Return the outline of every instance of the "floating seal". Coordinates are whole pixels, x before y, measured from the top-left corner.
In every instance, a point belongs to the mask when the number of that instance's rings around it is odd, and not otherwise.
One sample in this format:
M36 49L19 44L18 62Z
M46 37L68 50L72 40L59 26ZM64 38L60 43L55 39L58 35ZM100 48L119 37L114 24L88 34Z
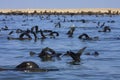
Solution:
M77 38L87 40L91 40L93 39L89 37L88 34L84 33L82 34Z
M31 61L26 61L24 62L23 62L18 65L13 69L8 69L0 68L0 71L18 71L31 72L43 72L54 71L58 71L60 69L43 69L38 66L35 62Z
M70 55L75 62L80 62L80 56L81 56L83 52L87 47L84 47L81 49L76 53L75 53L71 51L67 51L67 54Z

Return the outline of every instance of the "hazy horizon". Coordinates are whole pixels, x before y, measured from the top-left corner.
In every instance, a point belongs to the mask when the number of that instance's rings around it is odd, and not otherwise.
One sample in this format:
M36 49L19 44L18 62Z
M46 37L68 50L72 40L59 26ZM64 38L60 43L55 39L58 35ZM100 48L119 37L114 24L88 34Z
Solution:
M53 8L58 9L66 9L71 8L69 9L82 8L120 8L120 4L119 6L120 0L73 0L75 1L71 0L72 1L68 0L70 1L66 0L0 0L0 9L29 9L27 8L34 9L50 9L48 8L53 9Z

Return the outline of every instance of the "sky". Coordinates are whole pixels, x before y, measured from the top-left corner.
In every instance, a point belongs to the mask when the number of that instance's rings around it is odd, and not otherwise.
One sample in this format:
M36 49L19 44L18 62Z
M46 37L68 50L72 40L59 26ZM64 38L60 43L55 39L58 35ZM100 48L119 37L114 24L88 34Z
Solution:
M0 0L0 9L26 9L31 8L35 9L46 8L120 8L120 0Z

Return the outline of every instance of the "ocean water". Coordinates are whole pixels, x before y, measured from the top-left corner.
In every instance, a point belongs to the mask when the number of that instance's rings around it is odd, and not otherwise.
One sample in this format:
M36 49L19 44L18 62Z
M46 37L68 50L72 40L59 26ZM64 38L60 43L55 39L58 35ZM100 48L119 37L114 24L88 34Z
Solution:
M103 15L98 15L97 17L94 15L89 16L87 15L76 15L72 16L68 15L50 15L52 16L44 15L0 15L0 29L4 27L5 26L9 26L7 27L11 30L2 30L0 32L0 68L5 68L12 69L16 67L19 64L24 61L33 61L37 63L41 68L55 68L59 69L59 71L39 72L31 72L11 71L0 71L0 80L52 80L119 80L120 78L120 33L120 15L113 15L112 17L107 15L101 16ZM32 40L9 40L7 39L8 35L8 33L12 30L19 29L17 28L22 29L24 30L29 29L38 24L39 28L39 29L46 30L44 29L56 31L59 33L59 36L54 39L49 37L47 39L43 40L40 39L35 42L32 38ZM80 60L79 65L75 65L68 63L72 61L72 57L61 56L61 59L55 59L51 61L41 61L40 57L34 56L30 56L29 53L31 51L38 53L45 47L49 47L53 49L57 52L64 54L68 51L70 50L76 52L85 46L87 47L85 51L83 53L81 57L81 62ZM83 33L87 33L89 36L93 37L97 36L100 38L97 40L81 40L77 37ZM111 30L111 32L97 32L102 29L97 24L99 21L101 26L105 21L105 26L110 26ZM75 27L75 31L73 35L73 37L68 37L67 32L73 24ZM90 55L86 55L84 54L90 52L91 54L95 52L96 50L99 54L98 56ZM61 27L55 27L55 24L60 21L61 23ZM15 33L11 36L13 37L17 37L20 35ZM86 22L84 23L78 20L85 20ZM76 21L71 21L71 20L75 20Z

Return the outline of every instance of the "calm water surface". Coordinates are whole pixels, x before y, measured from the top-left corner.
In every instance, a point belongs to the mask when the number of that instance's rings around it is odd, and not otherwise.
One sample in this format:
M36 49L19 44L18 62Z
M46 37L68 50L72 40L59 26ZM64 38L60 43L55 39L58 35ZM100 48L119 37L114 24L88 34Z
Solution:
M57 68L61 70L59 71L45 72L34 72L26 73L28 72L10 71L1 71L0 74L0 80L52 80L120 80L120 28L120 17L119 15L115 15L111 17L106 15L107 16L99 16L97 17L93 15L94 16L89 16L85 15L83 16L79 15L73 16L72 17L68 15L63 16L63 15L58 16L52 15L51 16L47 18L46 14L41 17L42 16L36 15L32 16L30 15L26 16L22 15L0 15L0 28L4 27L5 25L9 27L9 29L21 29L26 30L28 27L29 29L33 26L38 25L40 29L48 29L53 30L59 32L60 36L59 36L54 39L52 39L48 38L43 41L41 40L37 40L36 42L33 40L26 40L22 41L16 40L7 40L8 34L11 30L4 31L4 30L0 31L0 67L3 68L16 68L14 67L24 61L33 61L37 63L40 67L45 68ZM49 47L53 49L58 52L60 52L64 54L66 51L71 50L77 52L77 51L85 46L88 48L86 49L81 57L81 61L79 64L81 65L72 65L68 63L72 61L72 57L61 57L61 60L56 59L52 61L49 61L45 62L41 61L39 57L35 56L31 57L29 54L30 51L35 51L33 52L39 53L40 52L42 48ZM78 36L83 33L87 33L92 37L98 36L100 40L92 41L85 41L78 39ZM110 26L111 30L111 32L103 33L104 32L99 32L97 31L101 29L100 28L96 28L97 24L97 22L101 22L101 24L106 21L105 26ZM65 22L61 22L62 27L61 28L55 27L55 23L59 21L63 21L65 17L66 20L79 20L84 19L88 21L86 23L78 22L71 22L67 21ZM69 38L66 34L69 29L73 24L77 27L72 38ZM88 52L92 53L96 51L100 52L99 53L99 56L94 56L92 55L88 56L84 54ZM18 34L15 34L14 37L18 37ZM107 22L109 21L114 21L113 23Z

